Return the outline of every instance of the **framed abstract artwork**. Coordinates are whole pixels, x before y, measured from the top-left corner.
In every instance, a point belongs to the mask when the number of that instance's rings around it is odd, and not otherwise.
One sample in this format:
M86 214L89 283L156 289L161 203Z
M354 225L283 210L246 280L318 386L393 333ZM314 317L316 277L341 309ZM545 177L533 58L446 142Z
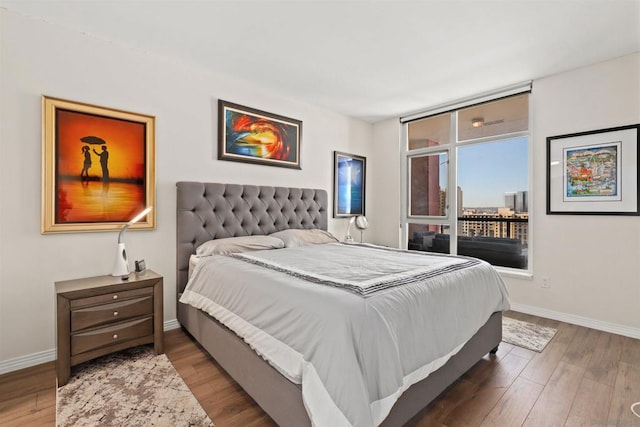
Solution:
M640 177L638 169L640 158L638 147L640 142L639 135L640 125L624 126L550 137L547 138L547 214L618 215L640 215L639 203L640 195L639 191Z
M41 233L102 231L119 230L132 218L147 207L155 205L155 117L43 96L42 190ZM130 228L154 229L155 225L155 209Z
M218 160L225 160L290 168L301 169L300 160L300 153L302 129L302 121L259 110L225 101L218 100Z
M347 217L365 215L366 164L366 157L335 151L334 156L334 204L333 217Z

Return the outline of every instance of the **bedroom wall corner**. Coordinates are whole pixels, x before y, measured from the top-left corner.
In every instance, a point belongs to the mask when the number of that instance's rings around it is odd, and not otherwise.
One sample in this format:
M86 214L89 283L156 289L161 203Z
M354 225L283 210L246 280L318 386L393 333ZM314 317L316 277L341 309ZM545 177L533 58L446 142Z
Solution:
M533 281L507 277L506 281L515 306L540 315L549 314L557 319L627 335L640 337L640 317L637 312L640 299L640 278L636 268L640 260L640 217L629 216L546 215L546 137L640 123L640 53L630 55L533 81L532 103L533 185L534 266ZM550 288L542 288L542 276L550 279Z
M400 223L401 190L400 185L400 144L401 126L397 117L378 122L373 125L373 151L371 163L374 167L375 173L370 175L369 195L372 209L368 215L371 225L372 243L395 247L401 247L399 227Z
M583 216L546 214L546 138L550 136L640 123L640 52L563 73L534 80L532 95L532 123L530 141L532 148L532 229L535 236L533 251L533 278L504 275L515 308L529 313L629 336L640 337L640 318L637 314L640 297L640 277L636 271L640 259L640 222L637 216ZM376 172L371 184L375 190L371 218L375 224L375 243L398 247L401 239L398 225L400 221L400 168L399 149L401 130L396 117L373 125ZM542 288L542 276L550 279L550 288ZM393 202L399 209L389 209Z

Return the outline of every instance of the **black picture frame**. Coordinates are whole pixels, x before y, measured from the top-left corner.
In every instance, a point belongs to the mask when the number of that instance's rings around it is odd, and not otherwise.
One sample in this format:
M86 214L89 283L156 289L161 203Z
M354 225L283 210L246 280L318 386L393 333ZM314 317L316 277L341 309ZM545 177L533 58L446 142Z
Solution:
M333 212L333 217L335 218L365 215L366 197L366 157L337 151L334 151L333 178L334 189Z
M301 169L300 156L302 129L302 121L237 104L222 100L218 100L218 160L224 160L297 169Z
M574 215L640 215L640 175L638 169L640 162L640 124L629 125L547 137L547 214Z

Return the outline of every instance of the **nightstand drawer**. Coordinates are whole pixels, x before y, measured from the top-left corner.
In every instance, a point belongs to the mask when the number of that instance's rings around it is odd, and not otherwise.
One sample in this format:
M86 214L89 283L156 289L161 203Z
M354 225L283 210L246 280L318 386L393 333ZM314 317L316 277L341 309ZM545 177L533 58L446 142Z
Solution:
M94 329L90 331L75 334L71 336L71 355L74 355L129 340L153 334L153 317L146 318L120 323L110 326Z
M129 298L133 298L146 295L153 295L153 287L147 287L145 288L127 290L119 292L115 292L99 295L83 298L74 299L70 301L70 308L73 309L88 306L120 301Z
M78 309L71 311L71 331L74 332L83 329L104 324L153 313L153 300L151 296L147 296L139 298L126 300L113 303Z

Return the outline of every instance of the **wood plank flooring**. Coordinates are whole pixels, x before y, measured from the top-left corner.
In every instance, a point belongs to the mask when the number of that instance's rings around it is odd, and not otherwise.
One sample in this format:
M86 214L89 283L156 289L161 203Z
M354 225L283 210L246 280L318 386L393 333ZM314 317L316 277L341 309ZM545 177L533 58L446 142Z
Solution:
M55 424L56 400L56 379L55 362L49 362L44 364L13 372L0 376L0 426L50 426Z
M502 342L497 355L487 355L444 392L410 423L411 427L442 426L525 426L529 427L552 426L614 426L627 427L640 426L640 419L630 411L631 404L640 400L640 340L510 311L510 317L556 328L558 332L541 354ZM180 329L165 332L165 349L167 355L217 427L272 426L276 425L192 338ZM0 376L0 426L50 426L55 424L55 366L53 362Z

